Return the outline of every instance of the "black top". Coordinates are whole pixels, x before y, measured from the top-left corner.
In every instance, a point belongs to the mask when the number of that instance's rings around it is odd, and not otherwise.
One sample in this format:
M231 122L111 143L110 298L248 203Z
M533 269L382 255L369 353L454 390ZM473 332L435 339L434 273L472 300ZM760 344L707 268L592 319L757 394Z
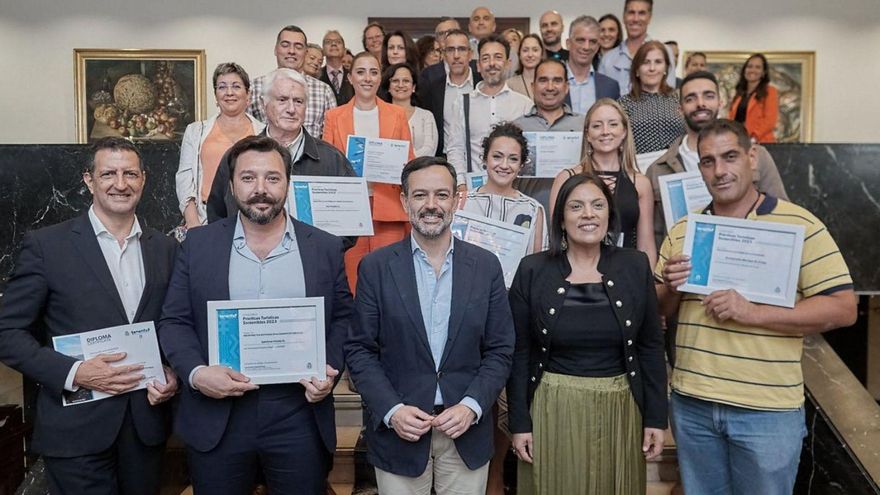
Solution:
M569 58L569 52L566 48L561 48L557 51L546 50L546 57L550 59L554 59L562 61L567 62Z
M594 377L607 377L620 375L625 372L623 350L623 335L620 329L608 298L601 283L571 284L566 296L560 314L556 330L551 337L551 351L548 358L547 371L568 375Z
M745 123L747 112L748 105L749 101L753 94L754 93L750 93L741 98L736 111L735 118L736 122Z

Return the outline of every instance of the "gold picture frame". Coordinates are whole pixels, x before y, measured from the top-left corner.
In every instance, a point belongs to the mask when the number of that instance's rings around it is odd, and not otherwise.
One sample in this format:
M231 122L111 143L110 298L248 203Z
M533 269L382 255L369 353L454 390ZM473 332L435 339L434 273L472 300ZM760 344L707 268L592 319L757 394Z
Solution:
M74 49L75 112L76 138L78 143L89 143L102 137L115 135L143 141L180 140L188 123L205 119L206 109L205 80L205 51L173 49Z
M815 51L701 51L707 55L707 70L714 73L718 79L722 107L720 115L727 116L730 103L735 95L735 87L739 77L741 67L752 54L761 53L766 56L770 67L771 83L777 88L779 95L779 120L775 133L778 142L795 142L808 143L813 141L813 128L815 89ZM684 54L682 60L686 60L692 51Z

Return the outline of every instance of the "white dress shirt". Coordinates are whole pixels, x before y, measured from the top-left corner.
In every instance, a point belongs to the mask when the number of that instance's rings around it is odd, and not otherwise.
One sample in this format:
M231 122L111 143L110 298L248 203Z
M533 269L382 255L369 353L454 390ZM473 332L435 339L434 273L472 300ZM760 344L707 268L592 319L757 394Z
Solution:
M129 323L133 322L142 296L145 284L145 278L143 260L139 241L142 231L137 218L135 218L130 232L120 245L116 238L111 234L96 215L93 206L89 209L88 216L104 258L109 270L123 305ZM77 390L73 383L77 371L82 361L77 361L71 368L65 382L65 389L71 391Z
M455 102L449 121L448 132L444 136L448 160L457 170L460 182L464 182L464 174L468 172L466 146L470 145L472 156L472 171L482 170L482 141L491 131L492 126L501 122L512 122L526 114L535 105L531 99L510 89L506 83L498 93L492 96L487 95L481 91L485 83L481 81L470 95L469 123L470 127L470 143L465 143L465 128L463 98L459 97Z
M449 69L446 65L446 78L443 111L443 133L448 132L455 102L459 100L462 93L469 93L474 90L473 74L468 66L468 77L459 85L454 84L449 77ZM448 150L448 142L446 143L444 151Z
M408 120L409 125L413 142L414 153L416 157L429 156L434 156L437 147L438 137L438 132L435 120L432 113L422 108L415 107L413 115Z

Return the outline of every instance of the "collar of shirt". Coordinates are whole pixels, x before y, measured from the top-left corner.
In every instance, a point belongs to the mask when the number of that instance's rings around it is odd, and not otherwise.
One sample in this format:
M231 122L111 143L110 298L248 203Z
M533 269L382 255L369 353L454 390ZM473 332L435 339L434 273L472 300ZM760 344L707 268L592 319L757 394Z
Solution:
M629 52L627 44L628 38L622 41L617 47L613 49L611 53L615 54L617 56L622 56L631 62L632 61L632 57ZM646 34L643 43L653 40L651 36Z
M89 207L88 216L96 237L101 237L102 233L112 238L115 238L104 225L97 216L94 211L94 207L93 205ZM142 233L142 229L136 216L135 216L130 233L125 238L126 241L136 237L139 239Z
M295 232L292 221L285 208L280 214L285 215L286 221L285 231L281 241L266 258L266 260L270 259L275 256L286 253L297 248L295 241ZM233 239L233 245L236 250L241 252L247 248L246 243L245 234L241 220L242 213L240 211L236 218L236 224ZM246 252L251 252L248 248Z
M568 65L566 64L567 77L570 85L581 85L586 84L592 81L595 71L591 64L590 69L587 79L581 82L577 82L573 73Z
M296 163L301 157L303 153L305 128L303 127L298 135L287 147L291 155L291 159L292 163ZM266 128L266 135L271 138L272 137L269 131L269 127L267 124Z
M414 256L420 252L423 256L427 257L427 254L424 250L418 243L414 235L410 234L411 242L411 249ZM450 239L450 244L445 255L447 262L454 251L454 239Z
M482 89L484 85L484 81L482 81L476 85L474 89L471 93L472 97L482 96L487 98L498 97L505 93L513 91L509 87L506 82L503 85L502 89L494 95L488 95L483 92Z
M535 105L523 116L528 118L533 117L542 117L539 113L537 105ZM569 105L564 102L562 106L564 116L574 116L575 114L571 109Z
M467 68L468 72L468 76L462 83L457 85L452 82L449 73L449 69L447 65L446 70L446 86L454 88L462 88L469 84L472 87L474 87L473 80L473 74L469 65Z

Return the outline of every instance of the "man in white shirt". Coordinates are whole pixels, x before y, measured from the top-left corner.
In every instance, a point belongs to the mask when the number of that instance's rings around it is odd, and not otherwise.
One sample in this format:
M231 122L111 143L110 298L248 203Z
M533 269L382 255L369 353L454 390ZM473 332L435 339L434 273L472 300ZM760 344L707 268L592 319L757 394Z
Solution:
M618 82L621 94L627 94L630 90L630 71L633 57L642 45L651 39L647 32L648 26L652 16L653 0L625 0L623 19L623 23L627 32L627 39L617 47L606 53L603 57L599 68L599 72L614 79ZM676 88L675 64L672 65L667 72L667 84L671 87ZM667 45L667 50L670 60L674 60L674 56L671 50Z
M464 174L482 169L481 151L482 141L491 131L492 126L503 121L511 122L522 116L532 108L533 104L531 99L510 89L505 82L504 74L509 62L509 44L501 35L492 34L480 40L478 67L483 79L471 93L465 94L457 99L450 114L449 125L444 129L448 160L457 169L460 184L464 182Z
M61 354L52 347L53 337L159 319L178 244L173 239L140 224L135 214L147 178L138 149L129 141L115 136L95 142L90 162L82 177L94 200L88 211L66 222L26 234L14 273L8 282L0 310L0 360L39 385L32 449L45 459L51 494L106 493L158 495L169 408L158 405L175 395L178 381L170 368L165 368L166 385L151 382L146 389L134 390L144 378L143 364L119 364L126 353L103 354L89 359ZM63 407L62 396L70 398L91 397L91 390L106 393L114 397Z

